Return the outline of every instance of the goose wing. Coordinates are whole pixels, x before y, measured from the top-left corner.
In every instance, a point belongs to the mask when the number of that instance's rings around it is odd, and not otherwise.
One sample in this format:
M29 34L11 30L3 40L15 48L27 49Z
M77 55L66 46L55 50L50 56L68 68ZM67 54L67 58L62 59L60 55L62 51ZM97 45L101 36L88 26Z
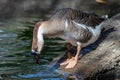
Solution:
M75 9L67 8L63 8L65 9L60 9L55 12L51 18L51 20L59 19L63 20L67 20L66 19L70 21L75 21L77 23L83 24L88 26L95 27L95 26L100 24L101 22L105 20L105 18L103 18L93 13L83 12L79 10Z
M92 27L96 28L94 27L98 25L106 19L104 18L103 18L93 13L83 12L79 10L71 9L69 11L68 9L68 13L67 11L65 15L68 20L75 21L77 23L83 24L88 26Z

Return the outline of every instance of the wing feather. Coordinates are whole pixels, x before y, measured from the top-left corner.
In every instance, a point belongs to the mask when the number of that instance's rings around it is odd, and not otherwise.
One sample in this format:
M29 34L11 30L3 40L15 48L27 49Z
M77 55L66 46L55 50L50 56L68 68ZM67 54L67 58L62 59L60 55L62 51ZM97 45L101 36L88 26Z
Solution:
M74 21L81 24L87 25L87 26L95 28L95 26L99 25L101 22L105 20L105 19L95 14L86 12L83 12L79 10L68 8L63 8L65 9L60 9L55 12L55 13L51 18L51 20L56 19L54 18L58 19L62 19L66 20L67 19L69 21Z

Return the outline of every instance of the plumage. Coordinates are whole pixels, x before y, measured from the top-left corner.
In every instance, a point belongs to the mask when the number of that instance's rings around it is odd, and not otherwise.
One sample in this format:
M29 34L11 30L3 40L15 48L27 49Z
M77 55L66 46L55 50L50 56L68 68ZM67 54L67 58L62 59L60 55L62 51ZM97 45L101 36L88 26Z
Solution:
M101 17L100 17L95 14L91 13L83 12L79 10L69 8L65 8L63 9L57 10L53 15L48 21L38 22L35 26L34 32L33 35L33 39L32 52L41 54L40 53L44 44L44 38L42 37L57 37L61 38L67 42L69 46L68 49L70 52L71 45L76 46L77 46L77 52L75 57L71 57L73 56L69 54L68 56L71 56L70 60L69 60L62 64L68 64L66 68L73 68L77 63L81 48L86 46L96 41L98 38L101 32L102 28L102 22L106 19ZM37 39L34 39L35 38Z
M95 27L95 26L100 24L103 20L106 20L104 18L100 17L97 15L93 13L83 12L79 10L68 8L63 8L65 9L60 9L56 11L50 19L51 20L56 20L54 19L58 20L57 19L64 20L68 19L66 20L71 21L73 20L78 23L84 24L90 27Z
M81 43L85 43L89 41L92 37L93 36L93 32L91 30L95 31L94 30L96 29L97 25L99 25L102 21L106 20L105 19L96 15L92 13L89 13L83 12L79 10L68 8L64 8L66 9L61 9L56 11L50 19L49 21L57 24L56 27L56 28L60 27L64 27L66 28L66 24L68 25L67 29L62 28L64 30L58 29L60 30L53 34L57 34L57 32L63 33L63 35L61 35L61 34L56 37L59 37L67 41L68 40L63 37L69 37L75 39L76 41L80 41ZM75 46L78 44L70 43L73 44ZM98 38L98 35L95 37ZM95 40L97 39L93 40L93 43ZM100 34L100 32L97 33ZM91 41L90 43L92 43ZM69 40L68 41L69 43Z

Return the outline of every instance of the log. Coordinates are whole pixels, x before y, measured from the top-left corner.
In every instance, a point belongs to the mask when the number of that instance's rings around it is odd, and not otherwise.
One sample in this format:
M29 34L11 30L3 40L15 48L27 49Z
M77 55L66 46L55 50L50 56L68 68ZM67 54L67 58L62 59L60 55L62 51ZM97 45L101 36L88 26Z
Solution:
M102 33L99 39L94 43L82 49L81 54L83 54L82 58L79 61L76 67L73 69L68 70L64 69L66 67L64 66L60 66L60 63L66 59L66 53L63 54L65 55L61 55L54 59L51 63L54 63L53 67L57 69L59 73L66 75L67 78L71 80L73 79L78 80L120 80L120 13L118 14L107 20L106 20L102 26L106 27L105 28L105 29ZM76 47L75 46L72 50L72 51L75 55L76 51Z

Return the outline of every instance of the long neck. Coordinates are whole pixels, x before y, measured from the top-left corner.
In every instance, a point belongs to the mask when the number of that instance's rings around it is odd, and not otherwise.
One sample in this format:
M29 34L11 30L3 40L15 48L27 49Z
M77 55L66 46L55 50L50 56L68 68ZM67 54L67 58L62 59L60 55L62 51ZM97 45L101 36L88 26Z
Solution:
M37 23L36 24L33 31L33 36L32 47L32 51L36 51L38 46L37 47L38 38L37 37L39 26L42 24L39 22Z
M45 21L41 27L42 30L43 28L43 35L45 35L45 37L49 37L53 36L51 37L57 36L62 33L65 29L65 22L61 21L56 20L52 21Z

